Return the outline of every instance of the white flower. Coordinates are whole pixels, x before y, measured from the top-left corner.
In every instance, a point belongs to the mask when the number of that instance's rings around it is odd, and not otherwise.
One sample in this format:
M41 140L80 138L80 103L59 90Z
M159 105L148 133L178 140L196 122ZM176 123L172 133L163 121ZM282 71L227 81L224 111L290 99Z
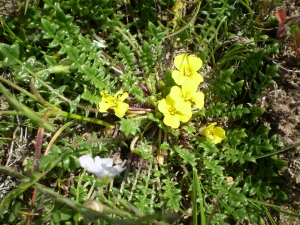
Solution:
M95 157L95 161L90 155L84 155L79 158L79 160L81 167L85 168L88 172L95 174L99 179L101 179L106 175L108 175L110 179L111 178L112 178L126 169L126 167L123 167L126 161L126 159L122 165L118 165L112 166L113 164L113 159L111 158L102 158L102 159L98 156Z

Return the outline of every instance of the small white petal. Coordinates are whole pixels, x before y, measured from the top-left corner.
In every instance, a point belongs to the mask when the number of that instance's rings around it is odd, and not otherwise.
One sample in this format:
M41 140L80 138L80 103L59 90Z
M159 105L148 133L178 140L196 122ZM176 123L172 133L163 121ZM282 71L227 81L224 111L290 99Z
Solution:
M112 178L122 172L126 169L126 167L122 167L122 165L116 165L116 166L108 168L106 170L109 174L110 178Z
M113 159L111 158L101 158L98 156L96 156L95 161L96 164L99 168L112 167L113 163Z
M81 167L85 168L88 172L93 173L97 173L101 170L100 169L96 164L92 157L89 155L84 155L80 157L79 160Z
M113 159L111 158L101 158L98 156L95 157L95 162L92 157L88 155L84 155L79 158L79 160L81 167L85 168L88 172L95 174L99 179L101 179L106 175L108 175L110 179L111 178L122 172L127 168L122 166L126 163L126 159L122 165L111 166L113 165Z

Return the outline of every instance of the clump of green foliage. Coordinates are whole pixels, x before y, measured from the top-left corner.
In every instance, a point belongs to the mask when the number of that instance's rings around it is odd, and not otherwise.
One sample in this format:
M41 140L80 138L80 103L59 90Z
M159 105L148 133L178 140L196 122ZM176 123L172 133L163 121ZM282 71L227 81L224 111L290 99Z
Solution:
M253 3L221 0L196 2L174 1L147 1L93 0L40 0L30 4L21 5L15 17L0 17L0 68L9 72L8 76L0 76L0 90L13 109L0 112L0 116L7 118L6 122L0 123L1 145L5 144L19 126L26 126L36 138L34 155L18 172L1 165L0 171L18 181L19 185L2 199L0 206L2 224L83 224L95 222L99 224L172 224L229 224L233 221L262 224L265 215L273 222L268 208L280 210L279 204L286 201L287 197L280 187L283 182L277 172L287 163L275 157L283 143L260 120L265 110L256 103L260 95L277 76L277 68L268 58L278 52L278 44L271 37L266 41L261 30L254 29L254 18ZM205 85L200 86L206 98L204 108L193 111L192 119L175 130L166 126L157 107L157 102L166 96L174 84L172 77L173 59L179 52L192 53L201 58L205 65L200 71L203 75ZM126 171L117 177L108 185L104 185L80 167L78 159L81 155L88 154L102 158L111 157L119 152L123 160L128 159ZM110 111L100 114L98 107L103 90L111 94L122 90L131 96L126 101L130 106L125 118L118 118ZM213 122L217 122L226 132L226 139L216 145L198 132ZM230 36L241 36L248 39L246 43L228 42ZM94 41L95 37L106 42L104 48ZM15 122L16 115L24 119L21 125ZM43 139L46 133L51 139ZM90 206L91 200L96 206Z

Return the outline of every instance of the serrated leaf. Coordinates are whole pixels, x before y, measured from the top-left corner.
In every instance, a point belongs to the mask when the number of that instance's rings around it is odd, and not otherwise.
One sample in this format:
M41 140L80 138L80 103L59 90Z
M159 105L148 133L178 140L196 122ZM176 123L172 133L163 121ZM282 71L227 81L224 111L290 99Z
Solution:
M160 150L163 151L167 150L171 147L170 146L167 142L163 142L160 146Z
M135 120L132 120L128 118L124 119L125 118L121 118L120 125L120 131L122 131L125 135L127 138L130 134L134 136L138 133L136 132L140 132L139 126L140 124L140 122Z
M81 35L80 34L78 38L80 42L82 45L82 49L80 49L84 52L89 52L92 44L93 43L89 40L91 39L86 38Z
M150 145L144 142L140 142L142 143L139 143L138 147L135 148L131 151L134 153L139 155L143 158L145 159L149 159L153 157L152 152L152 145Z
M171 206L174 211L177 212L179 211L180 205L180 201L182 197L183 196L178 195L174 195L176 196L172 196L174 197L168 200L166 205L167 207Z
M189 164L193 166L196 166L196 158L194 154L189 152L187 149L178 147L176 147L175 146L174 151L178 153L179 155L183 160L183 164Z
M96 67L94 66L91 67L86 65L82 65L81 68L84 74L85 74L84 79L84 81L88 81L94 78L95 78L95 77L97 73L98 72Z
M181 191L180 189L176 189L175 186L179 183L172 181L170 181L168 177L168 179L164 179L161 181L165 184L162 187L163 190L165 190L162 195L168 199L167 204L167 206L171 206L176 213L178 211L180 206L179 204L182 197L181 194L180 196Z
M188 134L191 134L196 132L196 131L195 127L191 126L184 126L181 128L185 130L186 131L187 131Z
M125 46L121 41L117 47L118 51L119 49L119 54L118 52L117 57L121 58L122 60L121 59L122 64L129 65L129 66L135 64L136 62L136 60L134 58L134 54L132 50L129 47Z
M148 36L152 36L153 37L152 42L154 43L158 43L156 42L163 40L161 39L165 36L165 32L162 31L162 27L158 26L160 27L155 26L152 22L149 21L148 24L148 28L146 32L147 37Z
M150 73L147 71L155 69L153 68L155 61L156 63L156 58L155 54L153 54L151 46L148 42L144 42L142 47L141 58L142 60L140 64L147 73Z
M83 99L91 103L91 105L98 105L98 104L101 100L100 93L99 95L95 94L93 94L88 90L87 86L84 86L84 93L81 95L82 99Z
M209 141L203 141L197 146L203 148L206 152L211 153L215 153L219 152L219 150L213 142Z
M235 207L239 207L240 205L244 206L247 205L247 199L245 195L241 192L241 188L235 188L231 189L228 196L229 204L231 206Z

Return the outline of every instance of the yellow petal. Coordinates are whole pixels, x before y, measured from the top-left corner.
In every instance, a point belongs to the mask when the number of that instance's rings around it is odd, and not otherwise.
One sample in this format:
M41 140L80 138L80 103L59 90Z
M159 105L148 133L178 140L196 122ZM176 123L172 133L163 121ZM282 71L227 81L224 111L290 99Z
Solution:
M189 121L192 116L192 111L189 112L191 113L185 114L181 114L179 115L179 119L181 122L185 122Z
M174 107L175 102L170 96L170 94L166 96L166 102L171 106L169 107Z
M115 93L114 97L118 98L118 94L119 95L123 94L123 91L119 91Z
M114 98L109 94L105 91L104 90L100 92L100 93L102 97L102 101L109 102L113 101Z
M175 101L178 99L179 99L183 98L182 91L182 89L181 88L177 86L173 86L170 91L170 94L169 94L171 98Z
M190 70L194 72L196 72L201 68L203 64L202 60L194 55L189 55L187 59L188 63L189 67L190 65Z
M199 73L194 72L187 78L189 78L188 81L191 82L192 82L198 85L202 82L203 82L204 78L203 80L202 74L201 76Z
M171 127L174 128L174 129L179 127L180 123L180 122L179 118L177 114L176 115L172 115L168 114L169 115L165 115L164 120L163 120L166 125Z
M174 81L177 85L181 85L188 79L185 75L184 77L184 73L177 70L176 70L172 72L172 77Z
M125 114L129 107L130 106L126 103L120 102L116 105L118 106L113 108L115 111L115 115L120 118L124 117Z
M215 122L213 123L212 123L208 126L207 127L208 130L212 130L215 126L217 123Z
M182 71L182 69L184 69L188 64L187 58L188 58L187 54L181 54L177 56L176 56L174 60L174 64L176 68L180 71Z
M127 97L128 99L128 93L125 92L125 94L123 91L119 91L113 96L116 98L120 101L124 101ZM120 95L122 94L122 96L121 97L117 97Z
M206 134L206 140L210 141L216 144L215 142L215 138L212 134L208 134L207 136Z
M119 99L121 101L123 101L128 98L129 94L128 96L128 93L125 92Z
M204 107L204 94L201 92L196 92L194 93L190 96L191 100L195 105L194 105L195 107L200 109Z
M114 106L115 105L111 103L107 103L103 101L102 100L99 104L99 112L108 112L106 111Z
M164 114L165 113L169 112L170 106L171 105L167 103L166 99L161 99L163 100L158 101L158 109L160 112Z
M179 113L184 114L192 114L191 107L191 103L189 101L185 101L182 99L180 99L176 101L175 104L175 108Z
M225 138L226 137L225 132L225 130L223 128L219 127L215 127L214 131L215 135L220 136L218 137Z
M196 92L198 89L199 84L198 86L198 84L190 80L188 80L182 84L182 91L183 95L189 94L190 95L192 93Z
M101 96L104 97L102 96L107 96L108 94L105 90L101 90L103 91L100 91Z

